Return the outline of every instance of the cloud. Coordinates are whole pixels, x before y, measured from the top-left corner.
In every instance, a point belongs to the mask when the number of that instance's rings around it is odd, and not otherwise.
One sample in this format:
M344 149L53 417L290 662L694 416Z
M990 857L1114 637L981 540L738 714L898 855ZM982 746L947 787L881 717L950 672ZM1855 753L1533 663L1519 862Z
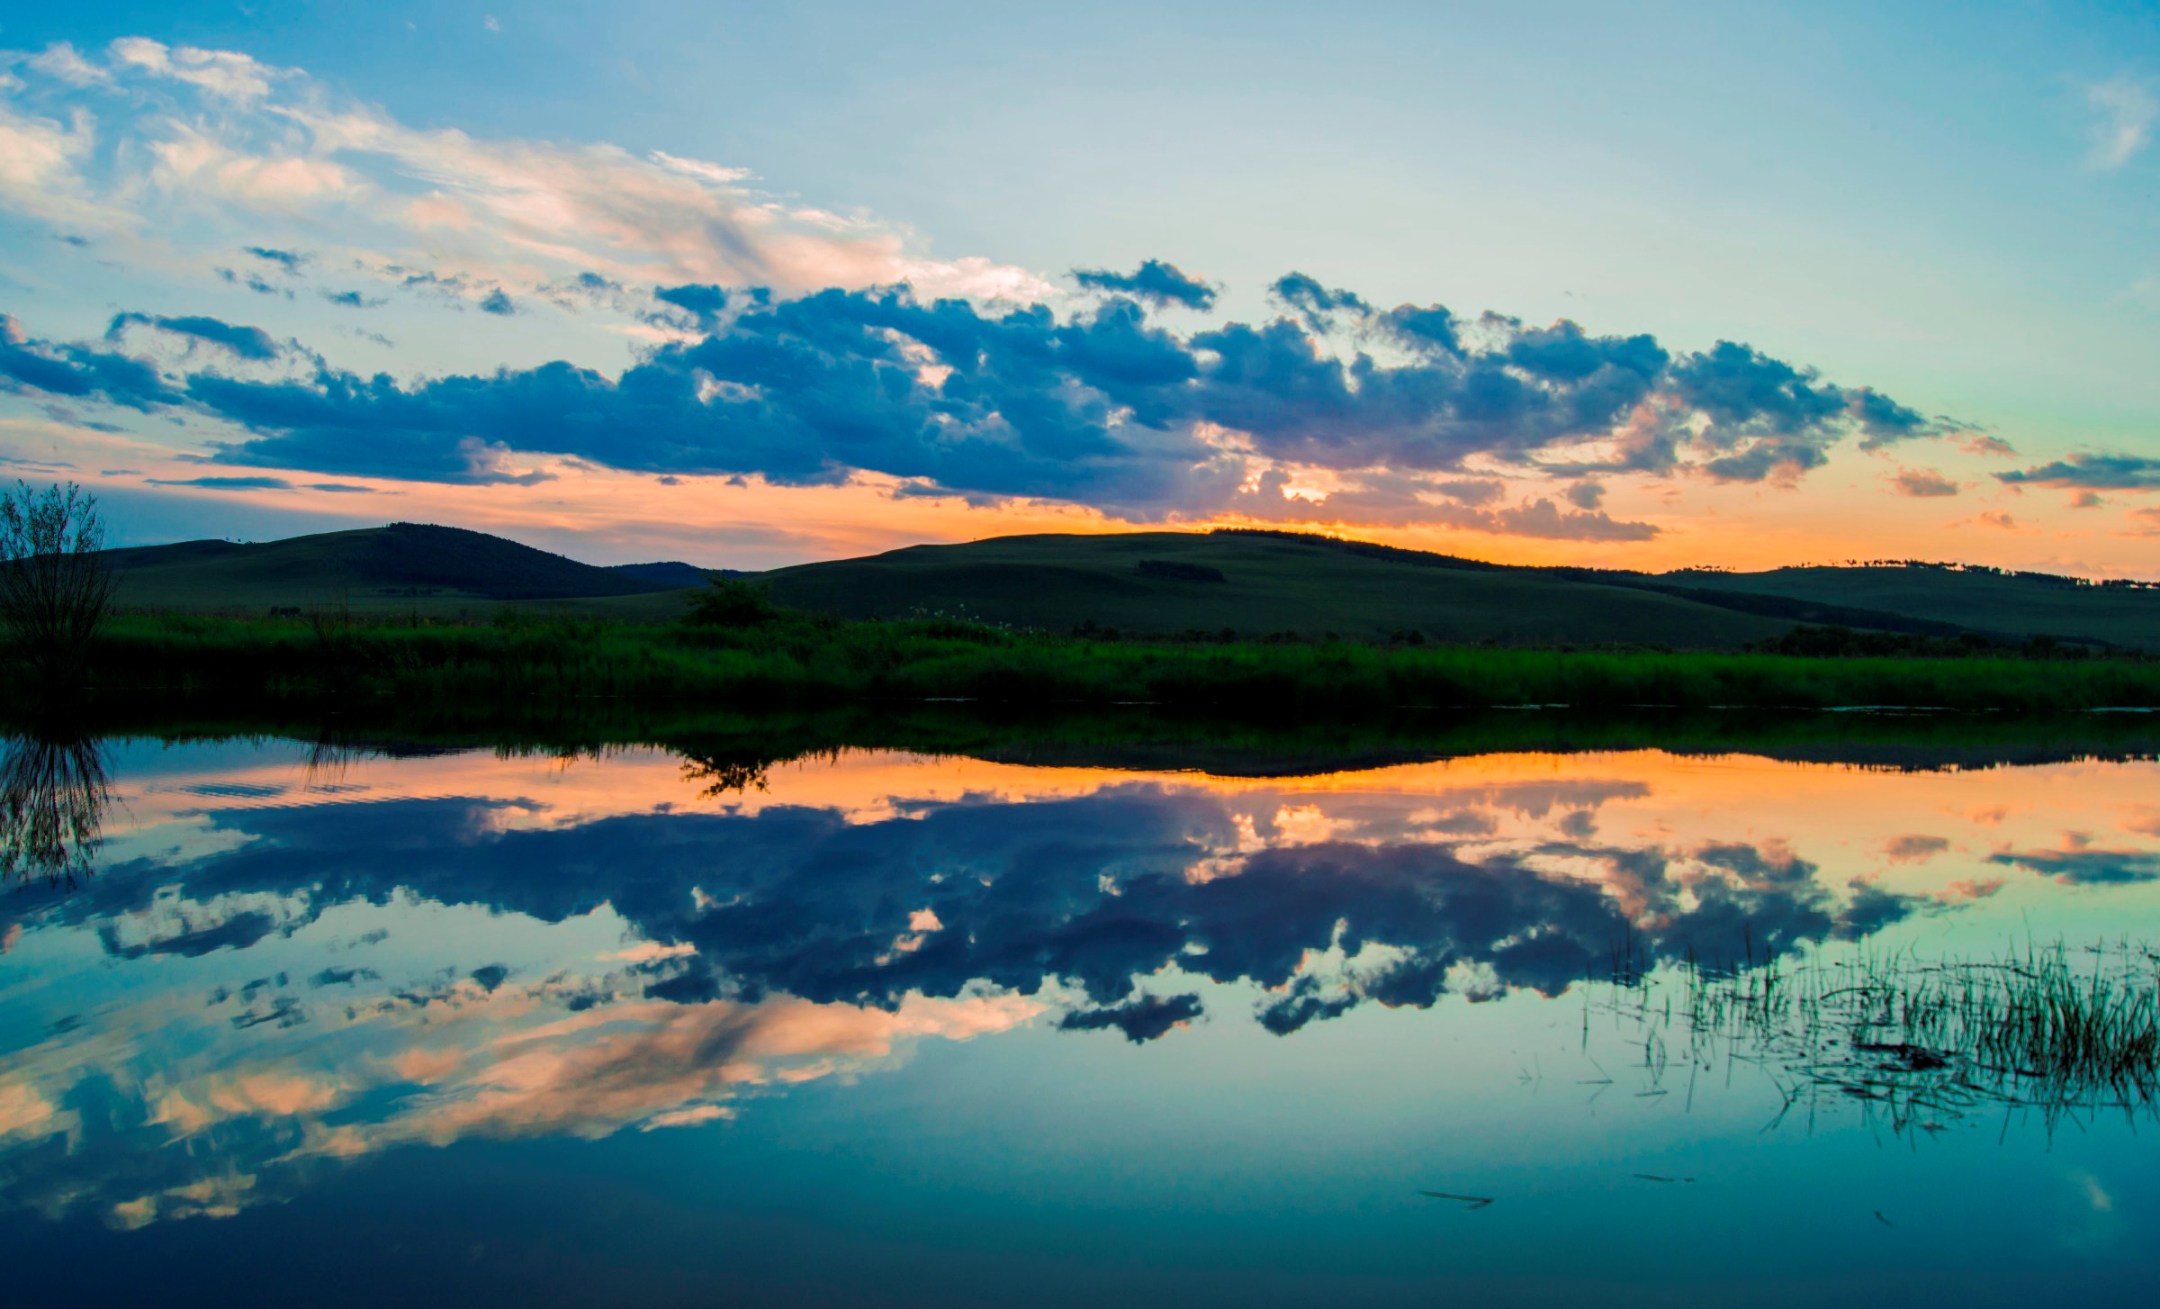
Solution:
M2141 456L2077 453L2067 458L2021 470L2012 470L1994 474L1998 480L2011 485L2039 485L2071 489L2143 490L2160 488L2160 460Z
M128 37L89 57L60 46L21 64L24 95L0 101L0 206L69 235L84 230L169 234L177 210L192 230L220 233L233 244L292 253L291 245L265 237L282 225L383 272L409 249L426 248L447 272L514 297L587 271L620 283L758 283L793 291L909 282L940 294L1039 297L1053 290L1043 278L983 259L936 260L901 228L805 207L757 190L743 170L657 152L643 157L609 144L563 144L409 127L375 106L355 103L297 69L273 67L244 54ZM68 103L72 110L55 118L19 111L15 103Z
M1595 541L1637 541L1650 539L1659 533L1655 526L1647 523L1614 520L1602 511L1562 511L1549 500L1539 499L1528 504L1501 510L1493 517L1494 529L1504 534L1538 538Z
M1118 1005L1079 1010L1066 1014L1058 1024L1059 1030L1076 1031L1115 1029L1123 1032L1129 1041L1138 1044L1159 1038L1180 1025L1198 1019L1204 1010L1198 995L1185 994L1164 998L1143 993L1135 999Z
M1293 272L1277 280L1270 288L1271 296L1294 311L1311 330L1323 333L1332 330L1338 310L1362 317L1372 314L1371 306L1353 292L1329 289L1305 274Z
M1150 259L1143 262L1134 273L1123 274L1101 269L1073 271L1074 280L1084 289L1124 294L1161 306L1172 304L1203 311L1213 308L1216 291L1203 281L1189 276L1168 262Z
M188 363L110 390L116 404L171 404L230 463L336 478L383 477L463 483L537 479L550 459L660 476L758 477L782 486L869 481L907 495L1061 502L1151 521L1235 516L1263 521L1418 524L1550 539L1640 542L1658 529L1608 514L1600 489L1612 477L1793 481L1845 442L1871 446L1968 430L1737 342L1690 353L1640 333L1599 336L1568 320L1535 326L1496 313L1463 318L1441 304L1392 307L1296 272L1272 285L1280 317L1172 331L1153 316L1165 307L1213 309L1217 288L1163 260L1073 274L1095 297L1062 297L1027 271L970 259L934 261L900 230L765 195L741 169L674 155L422 129L250 56L132 38L76 60L112 86L55 56L23 77L100 110L68 119L0 118L23 148L0 150L0 205L56 223L61 200L162 233L175 215L249 261L218 276L262 294L293 296L291 274L334 268L499 315L531 313L535 295L569 312L621 314L641 351L626 369L564 363L415 377L320 368L246 380ZM90 345L35 348L59 370L11 354L13 385L96 400ZM260 361L274 345L209 317L194 338ZM324 286L326 302L360 308L380 298Z
M2022 868L2067 884L2082 885L2112 885L2141 883L2160 880L2160 852L2080 848L2054 851L2011 851L1990 856L1991 863Z
M87 87L104 84L110 81L110 73L103 67L92 63L81 55L71 43L63 41L49 45L44 51L26 61L31 69L75 87Z
M260 477L234 476L229 477L206 476L186 479L146 479L150 485L225 490L293 490L293 483L282 478L264 476Z
M1314 509L1284 496L1293 469L1339 473L1325 511L1556 539L1646 540L1656 528L1537 498L1497 511L1429 503L1484 499L1483 479L1463 477L1473 459L1529 476L1630 470L1658 476L1691 469L1733 481L1815 466L1839 439L1918 433L1928 425L1870 392L1846 392L1742 345L1675 357L1647 337L1590 337L1572 322L1531 330L1487 320L1478 347L1382 359L1332 349L1373 330L1369 314L1327 342L1288 317L1179 334L1154 323L1136 300L1120 297L1062 316L1047 305L995 309L956 299L925 300L906 287L782 297L771 291L684 283L653 294L704 334L655 346L617 376L562 363L405 383L320 367L312 377L251 381L203 371L181 377L189 406L249 429L217 457L254 466L450 482L501 480L511 455L554 456L652 474L758 475L778 484L832 484L866 473L900 480L906 493L1067 501L1143 518L1231 512L1292 522ZM1292 300L1340 312L1353 298L1293 287Z
M267 361L277 357L279 350L273 339L261 328L231 324L215 318L194 315L159 316L136 313L122 313L113 316L106 334L107 341L118 341L128 326L139 324L222 348L243 359L254 361Z
M251 271L243 275L230 268L220 267L215 270L217 276L228 284L241 285L252 292L269 295L281 295L288 299L293 298L293 292L288 288L279 287L269 282L258 273Z
M720 323L722 315L733 302L726 288L712 285L689 284L680 286L656 288L653 292L654 301L687 315L690 324L707 331L714 330ZM769 294L759 303L769 303Z
M2160 102L2147 84L2125 76L2088 87L2086 94L2087 105L2095 114L2089 158L2091 166L2104 170L2119 169L2141 153L2149 143L2156 119L2160 119Z
M140 73L190 84L218 100L243 107L269 95L272 83L291 75L290 71L265 66L244 53L204 49L186 45L172 47L148 38L128 37L115 40L108 46L115 71Z
M30 338L14 317L0 312L0 387L31 390L57 396L94 399L138 410L175 403L183 398L148 361L78 344L48 342Z
M1900 495L1916 498L1928 498L1956 496L1960 489L1956 482L1932 470L1920 469L1901 469L1892 480L1892 485Z
M1949 848L1950 843L1946 838L1921 834L1910 834L1892 838L1884 843L1882 850L1886 858L1894 863L1923 863Z
M244 249L244 253L263 261L277 265L289 274L297 274L300 268L307 261L308 256L299 252L259 246L249 246Z

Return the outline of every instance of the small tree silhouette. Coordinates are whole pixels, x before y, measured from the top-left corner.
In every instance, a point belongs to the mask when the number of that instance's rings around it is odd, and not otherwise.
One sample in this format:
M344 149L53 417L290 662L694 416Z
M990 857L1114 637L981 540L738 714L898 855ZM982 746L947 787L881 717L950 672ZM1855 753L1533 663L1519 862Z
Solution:
M0 627L40 681L48 682L78 668L85 647L103 624L112 594L113 580L102 554L106 529L93 494L71 482L37 491L19 480L13 489L0 494Z
M687 621L694 625L728 627L754 627L770 621L779 615L779 609L771 602L768 586L713 573L708 575L709 587L691 597Z

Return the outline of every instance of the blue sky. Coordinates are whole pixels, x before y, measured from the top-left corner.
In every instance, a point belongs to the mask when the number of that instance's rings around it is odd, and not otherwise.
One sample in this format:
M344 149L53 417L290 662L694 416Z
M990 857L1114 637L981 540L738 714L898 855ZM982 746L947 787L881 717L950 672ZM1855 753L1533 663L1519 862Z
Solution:
M1010 530L1279 520L1502 558L1632 558L1648 566L1915 554L2146 576L2160 400L2160 209L2153 205L2160 35L2152 6L1635 6L941 5L103 6L95 16L0 4L8 119L67 155L43 173L0 173L0 309L38 358L69 348L145 362L165 380L160 395L41 391L18 367L0 404L0 453L31 473L93 480L140 537L249 534L396 517L461 520L599 559L665 553L749 565ZM1206 310L1141 301L1132 330L1198 362L1130 392L1064 345L1053 377L974 367L852 310L846 351L760 312L829 288L862 302L903 281L915 304L964 295L989 322L1027 306L1097 328L1117 297L1076 285L1073 269L1134 270L1160 259L1216 292ZM509 376L518 395L555 359L592 371L589 434L521 438L530 415L445 410L443 382ZM1286 406L1274 382L1220 375L1219 334L1283 321L1342 369L1333 401ZM1524 371L1516 339L1568 319L1592 342L1652 336L1668 360L1627 385ZM1774 405L1710 403L1686 372L1726 340L1796 374ZM1459 355L1422 365L1379 316L1398 306L1445 306L1468 333ZM399 394L296 434L282 404L383 372ZM814 393L738 362L748 337L818 354ZM1519 384L1544 419L1500 430L1464 389L1480 378ZM1319 322L1269 289L1295 271L1372 309ZM624 400L628 378L697 387L696 431ZM156 319L260 328L278 357L254 360ZM725 321L674 312L652 292L687 284L735 291ZM841 374L883 377L836 419L830 389ZM1911 417L1893 440L1860 418L1876 399ZM1362 353L1399 397L1358 379Z

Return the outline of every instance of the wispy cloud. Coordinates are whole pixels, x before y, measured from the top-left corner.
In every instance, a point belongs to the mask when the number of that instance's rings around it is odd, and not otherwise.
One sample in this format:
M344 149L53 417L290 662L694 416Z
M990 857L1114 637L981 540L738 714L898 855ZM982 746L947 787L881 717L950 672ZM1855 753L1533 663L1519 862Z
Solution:
M632 283L754 282L787 291L908 283L938 294L1039 298L1053 290L1040 276L982 259L936 260L900 227L803 206L757 190L743 169L662 153L641 156L609 144L543 142L410 127L375 106L350 101L296 68L273 67L248 55L129 37L89 54L62 43L14 62L15 92L0 102L0 207L65 233L132 234L147 245L177 229L222 231L233 245L290 272L299 266L259 252L289 253L280 237L303 236L322 247L323 266L355 266L393 283L412 272L413 250L425 249L436 275L472 287L475 306L496 287L513 296L589 272Z
M2155 122L2160 120L2160 100L2146 82L2128 77L2120 77L2087 87L2086 101L2095 116L2089 161L2093 167L2108 171L2126 165L2149 145Z
M1893 487L1900 495L1913 498L1955 497L1961 489L1955 481L1931 470L1921 469L1901 469L1892 480Z

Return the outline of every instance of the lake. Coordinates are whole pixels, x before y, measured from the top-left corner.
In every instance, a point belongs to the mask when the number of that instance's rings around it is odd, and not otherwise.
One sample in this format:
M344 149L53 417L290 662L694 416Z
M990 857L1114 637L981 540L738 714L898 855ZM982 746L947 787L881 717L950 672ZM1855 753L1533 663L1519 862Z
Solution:
M1652 750L1506 751L1318 769L1210 750L1199 768L1087 750L984 757L838 748L773 763L634 746L566 752L114 737L50 749L16 739L6 760L10 887L0 902L0 1240L15 1304L842 1304L2024 1304L2077 1292L2141 1301L2160 1280L2160 1155L2144 1090L2046 1079L1897 1026L1890 987L2045 964L2150 1000L2160 928L2160 765L2139 756L1848 760Z

